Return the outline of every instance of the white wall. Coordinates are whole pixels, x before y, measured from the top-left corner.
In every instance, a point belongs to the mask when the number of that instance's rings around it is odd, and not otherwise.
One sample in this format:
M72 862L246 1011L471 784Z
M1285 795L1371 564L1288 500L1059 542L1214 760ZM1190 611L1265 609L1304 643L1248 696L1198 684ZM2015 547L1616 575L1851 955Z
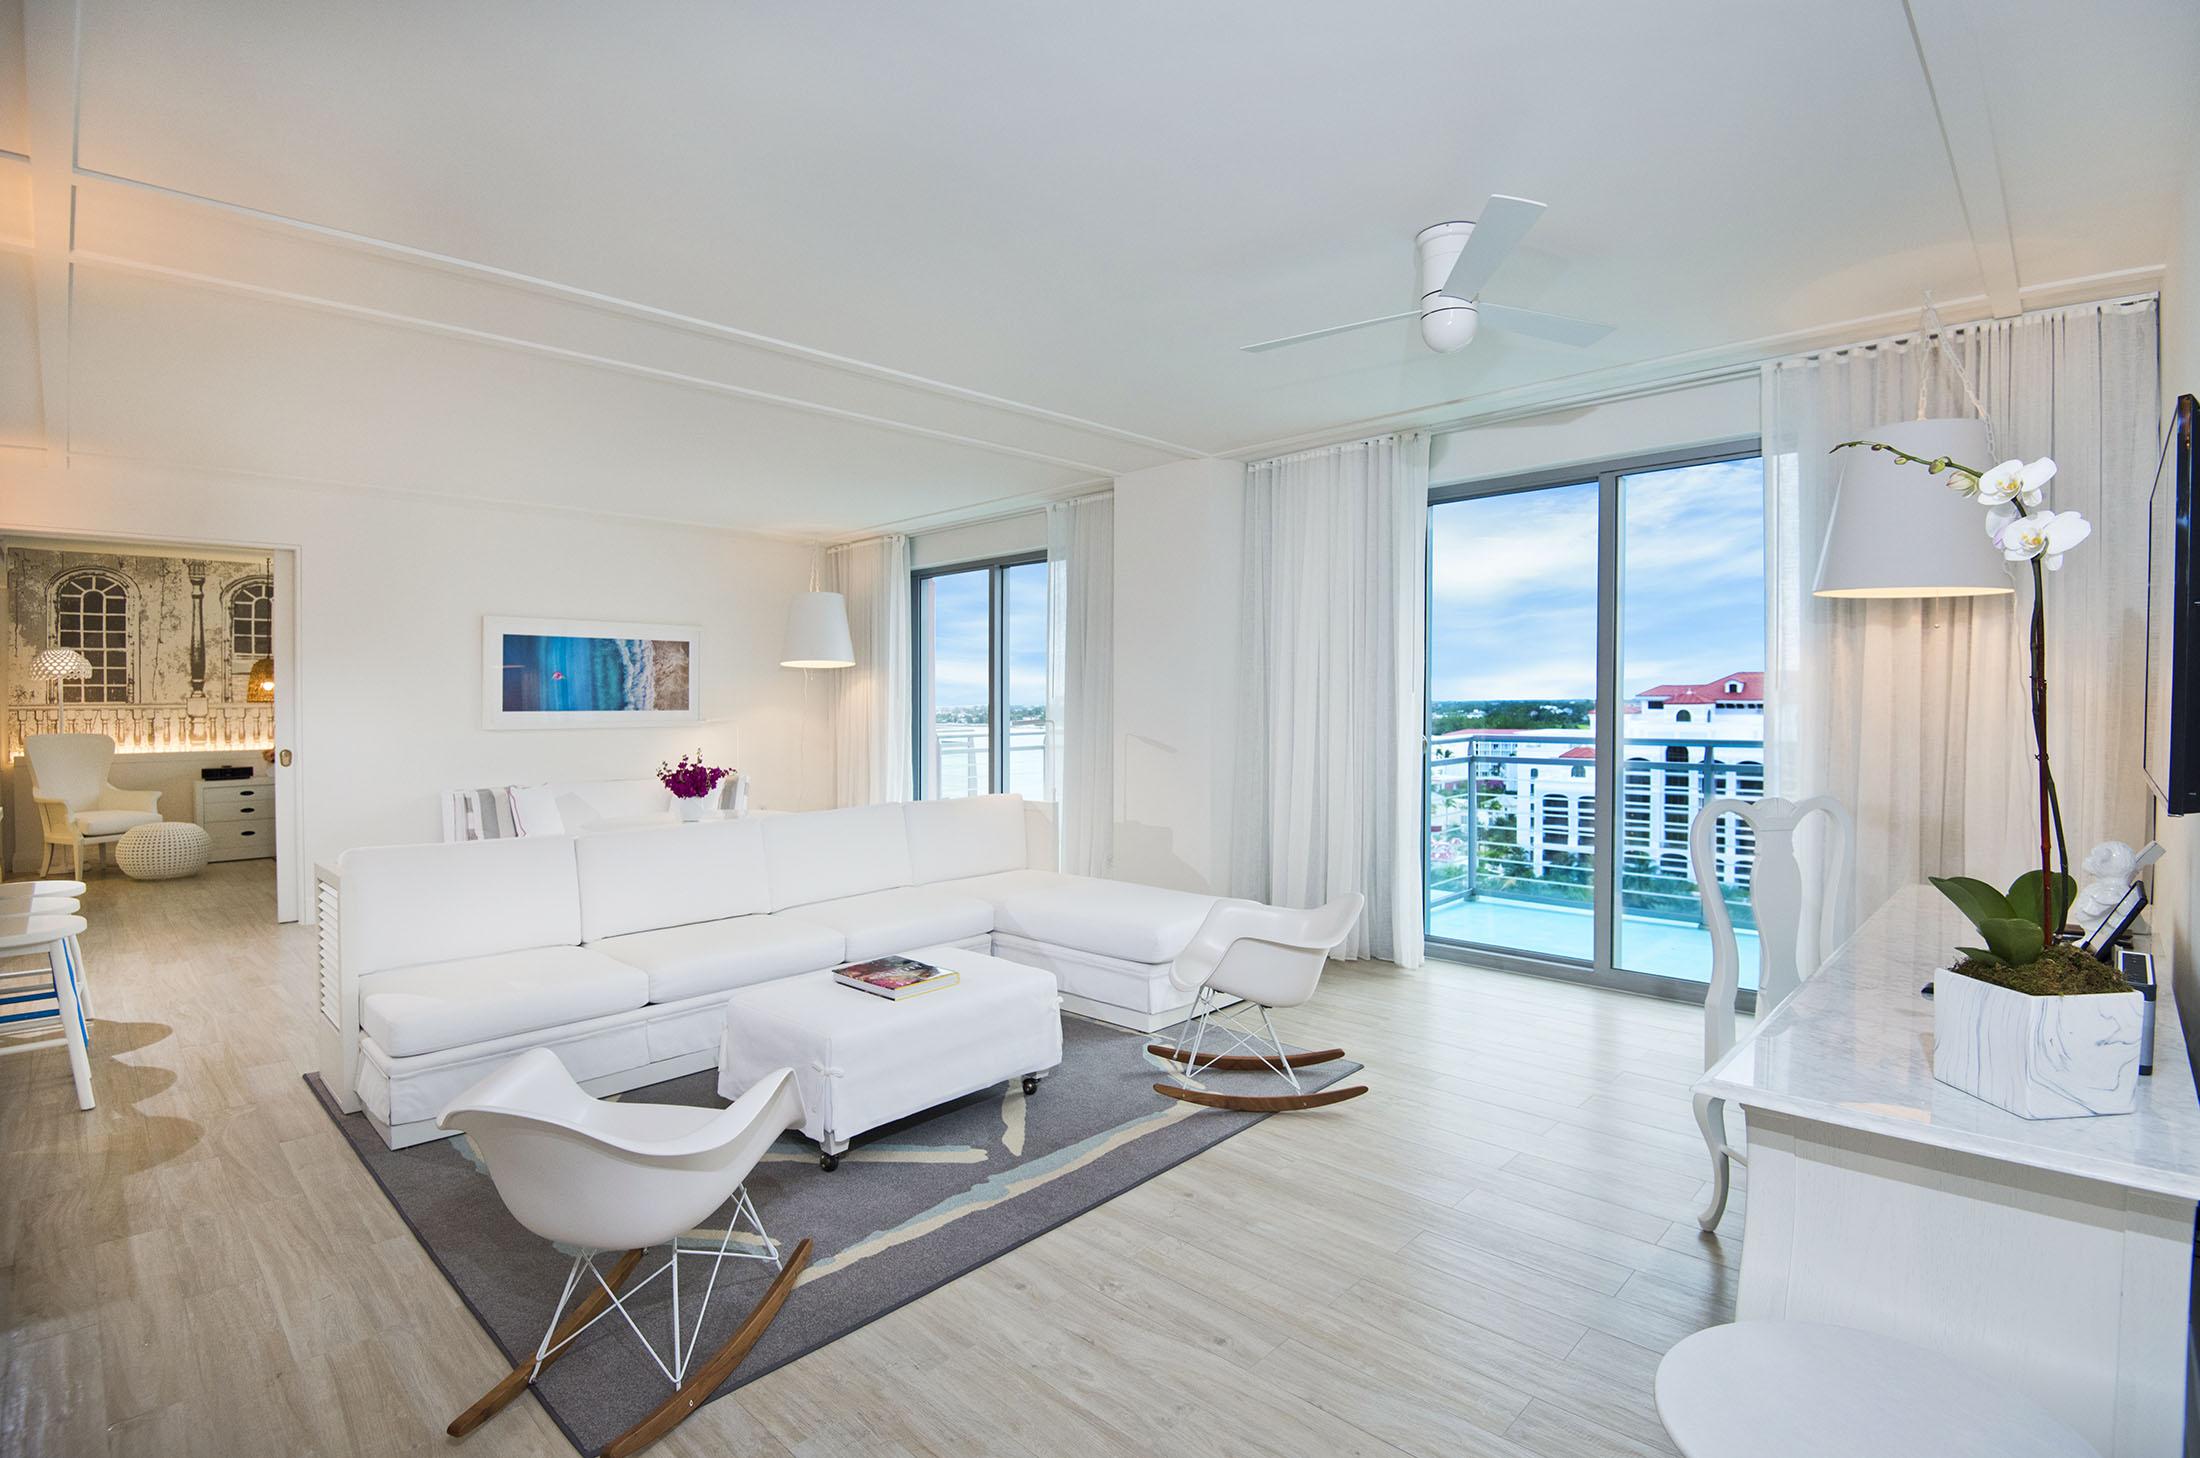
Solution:
M78 458L65 470L47 466L41 453L0 451L0 530L295 547L298 561L298 785L301 843L308 860L328 860L350 846L437 838L437 792L445 787L649 775L661 760L695 748L753 775L760 808L815 808L830 803L831 754L822 689L804 695L802 674L776 667L787 599L806 585L813 555L805 545L728 531L649 524L568 512L527 511ZM700 682L705 723L663 729L488 732L480 727L480 632L484 614L698 623L705 631Z
M1657 452L1706 446L1760 434L1760 391L1756 375L1685 386L1439 434L1431 441L1431 484L1436 485L1488 479Z
M2155 871L2153 921L2157 956L2167 955L2188 1048L2200 1048L2200 924L2200 816L2165 817L2157 810L2156 834L2168 852ZM2169 406L2180 393L2200 394L2200 155L2196 157L2186 181L2179 238L2162 291L2160 318L2164 428L2169 420Z
M1232 460L1198 460L1138 471L1115 480L1114 726L1117 746L1114 877L1217 894L1229 890L1237 708L1244 468Z

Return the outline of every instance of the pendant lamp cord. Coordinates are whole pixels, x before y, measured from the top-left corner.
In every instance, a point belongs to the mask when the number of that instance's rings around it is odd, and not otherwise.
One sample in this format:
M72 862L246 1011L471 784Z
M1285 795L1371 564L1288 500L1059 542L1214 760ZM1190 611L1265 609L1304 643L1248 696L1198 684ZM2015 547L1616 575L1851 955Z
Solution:
M1927 340L1944 357L1955 376L1965 399L1984 425L1989 455L1997 454L1993 421L1973 388L1967 371L1947 343L1943 326L1931 290L1925 291L1920 324ZM1915 417L1920 420L1927 418L1928 404L1929 370L1920 367Z

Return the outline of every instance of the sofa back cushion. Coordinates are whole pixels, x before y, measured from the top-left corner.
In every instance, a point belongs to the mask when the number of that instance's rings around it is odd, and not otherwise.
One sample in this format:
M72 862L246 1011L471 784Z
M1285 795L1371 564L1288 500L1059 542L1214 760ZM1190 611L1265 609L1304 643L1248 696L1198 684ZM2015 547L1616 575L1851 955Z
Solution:
M760 820L668 825L585 835L576 840L583 940L590 941L629 933L727 918L772 910Z
M1024 801L1020 795L1007 794L913 802L904 806L910 857L915 883L924 884L1025 868L1027 857Z
M773 910L912 884L911 862L902 804L889 804L769 817L762 822L768 860Z
M580 905L574 840L564 837L528 837L485 841L362 848L345 852L339 859L341 956L346 969L356 976L421 964L580 942Z

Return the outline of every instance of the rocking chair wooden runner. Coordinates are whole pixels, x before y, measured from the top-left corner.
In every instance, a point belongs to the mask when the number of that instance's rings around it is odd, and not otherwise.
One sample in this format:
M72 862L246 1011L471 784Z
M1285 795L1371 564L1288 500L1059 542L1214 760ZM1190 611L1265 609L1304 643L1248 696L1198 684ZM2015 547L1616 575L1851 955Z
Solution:
M1173 1045L1149 1044L1146 1052L1171 1071L1174 1082L1153 1085L1157 1093L1188 1103L1243 1112L1271 1113L1309 1109L1339 1103L1369 1092L1365 1085L1309 1093L1303 1090L1297 1070L1344 1058L1342 1048L1293 1053L1286 1051L1271 1022L1271 1009L1301 1006L1312 997L1330 952L1344 940L1364 909L1364 896L1351 892L1309 911L1231 901L1217 903L1171 969L1172 984L1194 999ZM1290 1094L1241 1096L1199 1087L1192 1076L1203 1071L1265 1071L1275 1072L1290 1085ZM1211 1031L1232 1041L1211 1053L1204 1047Z
M743 1182L775 1139L803 1118L798 1091L788 1069L767 1074L725 1110L596 1100L581 1089L550 1050L535 1048L501 1068L449 1105L437 1126L466 1133L515 1219L547 1240L579 1248L551 1320L535 1352L448 1426L450 1436L464 1437L516 1398L587 1329L616 1310L674 1390L667 1400L601 1451L609 1458L626 1458L661 1438L702 1404L729 1377L775 1319L811 1256L807 1238L784 1257L765 1229ZM718 1350L699 1362L695 1349L724 1260L769 1259L779 1272L747 1318ZM672 1295L669 1354L646 1336L628 1305L644 1287L669 1272ZM708 1260L711 1270L700 1302L683 1322L681 1260ZM717 1246L683 1245L680 1239L731 1199L735 1203ZM637 1282L626 1284L649 1247L670 1246L666 1260ZM733 1248L735 1229L746 1219L761 1249ZM624 1249L607 1274L596 1267L596 1255Z

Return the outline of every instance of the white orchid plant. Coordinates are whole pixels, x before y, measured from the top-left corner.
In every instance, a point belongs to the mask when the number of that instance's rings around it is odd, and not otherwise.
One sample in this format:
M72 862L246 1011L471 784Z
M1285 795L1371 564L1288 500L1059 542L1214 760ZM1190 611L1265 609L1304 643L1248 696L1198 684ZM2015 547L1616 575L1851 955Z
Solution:
M1979 928L1989 947L1965 950L1983 960L2022 966L2053 944L2075 891L2049 757L2046 668L2046 573L2060 570L2064 556L2091 536L2091 526L2080 512L2048 510L2045 490L2058 469L2053 459L2010 460L1982 471L1944 457L1921 458L1879 442L1855 440L1833 449L1869 448L1947 478L1947 486L1986 507L1985 532L2009 563L2030 563L2034 587L2030 633L2031 704L2040 800L2040 864L2004 893L1971 878L1935 878L1935 883Z

